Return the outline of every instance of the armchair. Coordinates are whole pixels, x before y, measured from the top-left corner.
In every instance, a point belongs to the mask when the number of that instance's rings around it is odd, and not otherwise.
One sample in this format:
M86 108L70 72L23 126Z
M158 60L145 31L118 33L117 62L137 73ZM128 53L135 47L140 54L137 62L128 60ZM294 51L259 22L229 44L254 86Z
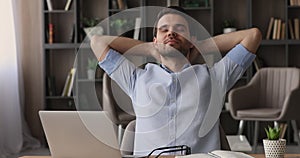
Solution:
M255 152L257 145L258 134L259 128L259 121L291 121L293 129L296 134L297 139L299 148L300 148L300 142L297 124L296 125L296 120L300 120L300 69L296 68L263 68L258 71L247 85L234 89L230 91L228 96L230 108L230 112L233 118L240 121L239 129L238 134L242 134L244 123L244 121L255 121L255 125L253 143L253 148Z

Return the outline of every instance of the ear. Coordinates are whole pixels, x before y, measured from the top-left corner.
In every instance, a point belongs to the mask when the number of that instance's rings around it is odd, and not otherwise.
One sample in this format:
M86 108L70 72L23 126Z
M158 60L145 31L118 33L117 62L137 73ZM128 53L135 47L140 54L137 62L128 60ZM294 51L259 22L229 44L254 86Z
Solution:
M156 43L157 43L157 38L155 37L153 37L153 42Z

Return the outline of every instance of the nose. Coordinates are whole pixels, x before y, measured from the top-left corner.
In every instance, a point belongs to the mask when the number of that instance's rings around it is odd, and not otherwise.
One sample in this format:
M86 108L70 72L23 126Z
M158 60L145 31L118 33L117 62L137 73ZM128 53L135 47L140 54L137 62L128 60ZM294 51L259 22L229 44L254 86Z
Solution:
M168 37L176 37L177 35L177 33L173 31L169 31L168 33Z

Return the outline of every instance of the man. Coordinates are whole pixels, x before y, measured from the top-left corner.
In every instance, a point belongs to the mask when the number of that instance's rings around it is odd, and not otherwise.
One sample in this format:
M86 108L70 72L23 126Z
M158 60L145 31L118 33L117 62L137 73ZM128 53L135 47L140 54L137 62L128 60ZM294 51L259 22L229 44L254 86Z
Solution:
M183 145L189 145L192 149L192 153L208 152L216 149L220 149L219 130L219 121L215 122L212 127L206 135L199 137L199 129L203 122L204 117L209 107L212 96L212 87L216 83L222 94L218 99L222 100L227 90L229 90L240 77L255 58L255 53L261 40L261 34L259 30L254 28L221 35L212 38L218 49L222 52L228 52L228 54L214 65L208 66L204 64L191 65L190 62L195 56L193 49L196 47L207 52L215 51L211 46L209 40L199 41L195 41L190 33L190 27L185 15L177 11L182 9L173 6L176 10L168 8L162 10L157 17L156 27L153 42L147 43L127 38L119 38L107 36L96 36L92 38L91 45L94 52L99 61L100 67L104 69L109 76L116 81L123 90L129 95L132 100L136 116L136 130L134 148L134 155L146 155L155 148L164 146ZM158 59L161 63L160 65L152 64L147 64L144 69L139 69L120 54L131 52L135 54L149 55ZM211 79L213 75L215 83Z

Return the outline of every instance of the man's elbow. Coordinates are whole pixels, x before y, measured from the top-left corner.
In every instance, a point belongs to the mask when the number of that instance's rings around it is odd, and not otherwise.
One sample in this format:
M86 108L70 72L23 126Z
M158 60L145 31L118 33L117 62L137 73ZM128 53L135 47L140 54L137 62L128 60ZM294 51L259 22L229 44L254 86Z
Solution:
M95 35L91 37L90 45L92 50L99 61L102 61L103 59L106 55L108 51L108 45L107 45L105 40L103 36L102 36Z
M251 34L250 34L252 37L254 42L258 43L258 45L259 45L262 39L262 35L261 31L257 28L252 28L251 30Z
M91 37L90 44L90 45L93 51L94 51L98 48L96 48L98 44L99 45L100 44L101 46L101 44L100 41L101 43L100 36L96 35L94 35Z
M262 35L261 31L257 28L252 28L248 30L250 32L248 32L246 37L243 43L247 46L246 49L247 47L249 51L255 54L260 44L262 39Z

